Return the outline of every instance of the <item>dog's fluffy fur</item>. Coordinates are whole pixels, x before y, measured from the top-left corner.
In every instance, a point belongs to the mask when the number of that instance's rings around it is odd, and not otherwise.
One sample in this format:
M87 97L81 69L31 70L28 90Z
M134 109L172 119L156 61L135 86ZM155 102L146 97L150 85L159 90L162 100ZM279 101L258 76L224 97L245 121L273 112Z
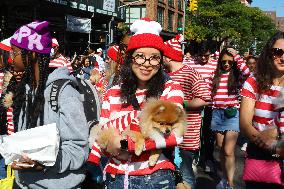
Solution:
M183 136L186 130L186 118L184 110L175 104L171 102L167 101L159 100L152 98L146 102L143 110L139 116L140 118L140 127L141 133L135 133L130 136L135 142L135 153L138 157L142 152L145 139L152 139L156 141L164 140L164 137L173 133L178 137ZM153 150L151 154L149 161L149 166L154 166L156 163L161 153L161 150Z
M186 118L184 110L172 102L154 99L153 97L146 102L143 111L139 114L140 122L140 132L130 130L128 127L122 134L124 136L129 136L135 143L135 153L138 157L142 153L144 145L146 139L152 139L156 141L164 140L165 135L169 135L173 133L178 137L183 136L186 130ZM98 128L91 130L91 138L90 142L96 140L98 144L102 149L106 148L109 141L114 137L114 133L116 133L114 128L102 129ZM161 150L153 150L151 154L149 161L149 166L154 166L156 163L161 153Z

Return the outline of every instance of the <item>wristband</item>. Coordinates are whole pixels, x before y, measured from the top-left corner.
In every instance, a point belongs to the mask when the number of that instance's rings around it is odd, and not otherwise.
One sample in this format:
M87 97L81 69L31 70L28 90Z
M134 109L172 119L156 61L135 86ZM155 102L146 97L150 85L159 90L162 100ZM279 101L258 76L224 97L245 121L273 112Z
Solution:
M188 106L188 101L184 100L183 105L184 108L186 109Z

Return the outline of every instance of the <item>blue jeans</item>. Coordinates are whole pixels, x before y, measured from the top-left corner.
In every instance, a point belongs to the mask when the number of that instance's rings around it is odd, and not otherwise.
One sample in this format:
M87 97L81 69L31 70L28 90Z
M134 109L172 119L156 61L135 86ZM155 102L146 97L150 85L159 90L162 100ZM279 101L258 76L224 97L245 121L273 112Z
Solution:
M0 179L6 178L7 175L5 174L7 174L6 171L5 161L3 157L0 156Z
M128 188L131 189L160 189L164 188L171 189L176 189L173 175L171 170L158 170L150 175L134 176L129 176L128 178L129 184ZM107 174L106 181L106 185L107 189L123 189L124 187L124 181L125 175L116 175L113 179L110 174Z
M198 151L192 151L184 150L180 149L180 154L182 161L180 167L180 169L183 175L183 180L190 184L192 189L195 189L196 185L196 182L194 173L192 167L193 160L195 159L198 153L196 152Z

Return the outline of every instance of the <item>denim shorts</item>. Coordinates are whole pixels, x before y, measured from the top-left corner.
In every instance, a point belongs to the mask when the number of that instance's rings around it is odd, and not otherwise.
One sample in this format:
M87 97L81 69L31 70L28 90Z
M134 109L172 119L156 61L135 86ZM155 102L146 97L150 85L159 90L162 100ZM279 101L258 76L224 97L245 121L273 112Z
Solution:
M169 189L173 189L177 188L175 186L174 177L171 170L159 170L149 175L133 176L129 176L128 178L129 184L128 188L131 189L160 189L165 188ZM123 189L124 187L124 181L125 175L116 175L113 179L110 174L107 173L106 178L106 188L109 189Z
M219 109L213 108L212 115L211 126L211 130L215 132L219 132L230 131L240 132L239 125L239 110L238 110L236 115L235 116L231 118L227 118L224 114L224 109Z

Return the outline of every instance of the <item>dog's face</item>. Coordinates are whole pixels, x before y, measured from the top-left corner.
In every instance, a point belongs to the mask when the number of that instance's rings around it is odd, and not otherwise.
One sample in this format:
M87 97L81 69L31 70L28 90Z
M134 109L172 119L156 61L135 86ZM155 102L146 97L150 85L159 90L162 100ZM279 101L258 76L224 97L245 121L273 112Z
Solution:
M183 112L180 107L172 103L166 102L163 103L158 105L152 109L153 112L151 113L152 117L152 121L156 124L153 124L154 129L155 129L164 134L164 135L168 135L170 134L172 130L176 128L176 123L178 123L183 114Z

